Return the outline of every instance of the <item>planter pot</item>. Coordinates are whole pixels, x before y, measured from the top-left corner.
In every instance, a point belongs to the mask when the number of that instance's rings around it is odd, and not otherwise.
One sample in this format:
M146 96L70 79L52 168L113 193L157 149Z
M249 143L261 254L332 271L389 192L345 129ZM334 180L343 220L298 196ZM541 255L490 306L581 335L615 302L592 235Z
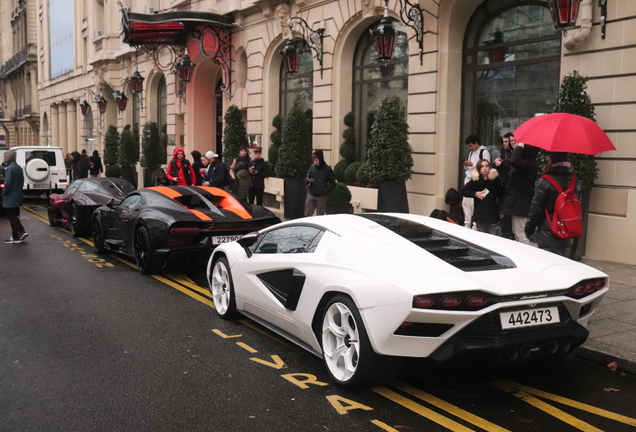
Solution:
M284 217L287 219L294 219L304 217L304 209L307 191L304 178L284 178Z
M377 210L380 212L390 212L409 213L409 208L405 182L385 181L378 183L378 201Z
M121 178L122 178L128 181L136 187L137 187L136 171L135 167L131 166L121 166Z
M327 204L326 211L327 214L340 214L344 213L347 214L351 214L353 211L353 206L349 203L345 203L347 204L333 205Z

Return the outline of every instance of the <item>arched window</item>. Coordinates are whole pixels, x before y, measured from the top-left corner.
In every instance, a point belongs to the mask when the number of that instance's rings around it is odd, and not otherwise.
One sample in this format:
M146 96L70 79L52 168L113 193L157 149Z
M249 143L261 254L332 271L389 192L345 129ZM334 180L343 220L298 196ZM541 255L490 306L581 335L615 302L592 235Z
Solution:
M313 70L314 64L313 53L310 47L305 44L304 41L296 41L297 46L304 45L300 65L299 72L293 75L287 74L285 66L283 61L281 61L280 76L280 114L285 117L290 109L295 106L304 111L309 109L313 109Z
M496 158L501 148L500 136L515 129L527 119L539 113L552 112L558 97L560 62L560 32L555 31L546 2L530 0L488 0L478 8L471 19L465 36L463 58L462 131L461 154L466 158L469 150L463 144L463 138L472 133L479 135L482 144L489 148L492 159Z
M159 81L157 89L157 124L159 131L163 130L164 126L167 127L167 92L165 76L162 76Z
M353 92L353 105L352 109L355 113L356 142L358 143L358 159L363 161L366 157L365 152L367 137L369 130L368 118L369 112L378 108L381 102L387 95L392 94L398 95L406 106L408 95L408 42L405 25L396 20L391 21L398 34L398 38L393 59L385 63L377 62L377 52L370 30L378 26L377 21L364 31L357 44L354 57Z

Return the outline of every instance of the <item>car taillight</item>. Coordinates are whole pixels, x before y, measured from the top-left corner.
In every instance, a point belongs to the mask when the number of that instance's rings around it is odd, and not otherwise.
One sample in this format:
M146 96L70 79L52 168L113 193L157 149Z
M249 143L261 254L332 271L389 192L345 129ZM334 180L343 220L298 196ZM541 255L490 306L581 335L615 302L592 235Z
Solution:
M440 303L444 306L450 308L454 308L458 306L462 303L462 299L456 296L445 296L441 298Z
M212 230L199 228L195 227L186 227L184 228L170 228L169 233L175 235L193 235L212 232Z
M485 297L478 295L471 295L466 298L465 302L470 306L475 307L481 307L487 304L489 300Z
M582 298L604 288L607 284L607 278L599 278L597 279L590 279L582 281L569 289L567 295L570 297L578 299Z
M413 302L413 306L417 308L428 308L432 307L435 303L435 299L431 296L419 295L420 296L415 296Z

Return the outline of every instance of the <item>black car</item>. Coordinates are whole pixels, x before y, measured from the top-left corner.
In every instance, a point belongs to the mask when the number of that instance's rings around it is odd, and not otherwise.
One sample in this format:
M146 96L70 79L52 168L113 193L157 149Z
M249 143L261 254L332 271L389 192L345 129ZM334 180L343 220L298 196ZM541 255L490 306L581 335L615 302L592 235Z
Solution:
M149 274L166 266L168 262L188 263L206 259L217 245L236 240L248 233L279 223L280 219L264 207L250 204L219 188L195 186L158 186L134 191L118 204L115 200L97 209L92 217L92 236L96 252L115 251L134 258L142 274Z
M126 180L119 178L100 177L92 178L77 179L61 194L51 194L48 199L47 208L48 217L50 226L62 225L68 228L74 237L90 232L91 220L94 210L114 199L121 200L131 192L135 190L134 186Z

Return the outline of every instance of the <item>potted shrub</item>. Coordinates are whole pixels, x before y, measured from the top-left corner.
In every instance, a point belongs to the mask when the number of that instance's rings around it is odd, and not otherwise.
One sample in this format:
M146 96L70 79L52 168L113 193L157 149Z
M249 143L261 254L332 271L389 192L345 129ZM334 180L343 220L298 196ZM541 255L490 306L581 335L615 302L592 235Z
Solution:
M347 186L347 185L341 182L336 182L336 187L327 194L327 205L326 212L327 214L348 213L352 213L352 207L351 203L352 195Z
M349 165L345 171L345 181L347 185L354 186L358 186L357 175L357 173L359 169L362 164L361 162L354 162L350 164Z
M104 138L104 145L103 162L105 166L105 173L106 177L120 177L120 170L118 164L119 133L116 126L112 125L109 125Z
M118 162L121 169L121 177L127 180L137 188L136 172L135 169L136 165L139 160L139 147L138 142L135 142L133 132L130 125L126 125L120 135L119 140Z
M390 95L383 99L379 108L375 113L367 148L367 163L370 181L378 185L378 211L401 212L409 213L408 200L406 190L406 181L411 178L412 173L411 169L414 164L408 139L408 125L406 121L406 107L397 95Z
M272 122L272 126L276 129L270 134L270 139L271 143L270 147L268 151L268 166L271 173L275 173L276 171L275 167L278 160L279 151L281 143L282 130L283 126L283 117L279 114L274 117Z
M164 150L163 150L158 126L156 122L148 122L143 126L142 137L142 141L141 145L142 149L142 156L140 162L141 165L144 169L144 186L154 186L154 183L152 179L154 173L165 161Z
M289 112L283 126L281 141L276 169L276 175L284 179L284 217L289 219L304 217L304 206L306 195L305 177L312 162L311 158L312 144L311 121L299 107L293 107Z
M223 159L224 163L229 167L233 161L239 154L239 149L243 147L247 148L249 143L247 132L240 110L236 105L231 105L227 110L224 119L224 129L223 134L224 138Z

